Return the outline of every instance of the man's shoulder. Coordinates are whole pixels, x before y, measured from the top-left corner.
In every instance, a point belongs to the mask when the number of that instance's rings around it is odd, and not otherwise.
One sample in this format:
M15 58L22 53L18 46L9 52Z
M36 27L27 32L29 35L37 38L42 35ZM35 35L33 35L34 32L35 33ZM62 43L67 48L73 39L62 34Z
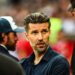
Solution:
M20 60L19 63L21 64L27 59L24 58Z
M63 56L59 54L59 55L53 57L48 63L49 63L48 66L49 70L54 74L52 75L57 74L58 75L60 73L63 75L65 75L63 74L69 75L69 64L66 58Z
M67 60L64 56L52 49L53 50L49 50L49 57L51 57L51 60L49 60L54 62L57 61L64 62L62 61L69 62Z
M60 61L61 59L62 63L64 61L68 62L66 58L60 54L59 55L55 57L58 57L54 60Z
M51 65L55 67L56 66L60 65L64 65L69 66L69 64L66 58L60 54L59 54L55 56L49 61Z
M5 47L0 45L0 53L6 53L4 54L8 53L8 51Z
M0 50L7 50L2 46L0 45Z
M34 53L31 54L31 55L26 58L21 59L19 62L22 66L23 65L28 64L31 60L32 62L32 60L34 57Z
M28 58L24 58L22 59L18 62L22 65L24 65L26 62L27 64Z

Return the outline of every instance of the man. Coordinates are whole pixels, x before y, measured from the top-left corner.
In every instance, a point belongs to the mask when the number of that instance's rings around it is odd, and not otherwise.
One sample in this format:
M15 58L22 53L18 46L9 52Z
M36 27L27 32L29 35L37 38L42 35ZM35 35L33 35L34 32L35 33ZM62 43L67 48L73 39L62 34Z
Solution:
M16 61L12 59L4 54L0 53L0 75L25 75L24 71L21 65Z
M74 46L72 55L71 62L71 66L73 75L75 75L75 36L73 42L74 40ZM72 7L71 6L72 11L72 15L75 16L75 0L70 0Z
M15 49L16 44L17 40L16 32L24 32L24 28L20 27L17 27L17 26L14 21L12 17L8 16L2 16L4 17L0 17L0 53L6 54L7 55L17 60L19 60L17 58L11 55L8 51L9 50L10 50L14 51Z
M74 25L74 35L69 39L74 42L73 53L72 52L71 64L72 74L75 75L75 22ZM75 19L75 0L70 0L70 5L68 9L72 14Z
M71 66L73 75L75 75L75 43L74 45L73 52L71 62Z
M69 75L69 66L68 62L63 56L58 53L54 51L53 50L49 45L49 37L51 33L50 29L51 23L50 25L49 18L47 16L42 13L33 13L31 14L26 17L24 22L26 31L25 34L30 42L31 45L33 49L33 52L31 56L27 58L20 61L20 63L21 63L23 67L26 72L26 75Z

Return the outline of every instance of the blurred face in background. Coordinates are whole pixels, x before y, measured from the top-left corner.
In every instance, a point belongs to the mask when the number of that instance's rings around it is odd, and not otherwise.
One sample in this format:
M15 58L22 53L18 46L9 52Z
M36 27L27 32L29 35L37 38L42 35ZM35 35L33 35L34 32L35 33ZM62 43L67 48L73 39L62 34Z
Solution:
M75 0L70 0L72 8L72 14L75 18Z
M8 38L6 46L8 49L9 50L10 50L14 51L16 47L16 43L18 39L15 32L9 32L7 36L8 36Z
M75 0L70 0L70 2L67 8L67 10L71 12L71 13L75 18Z
M75 16L75 7L72 12L72 15Z

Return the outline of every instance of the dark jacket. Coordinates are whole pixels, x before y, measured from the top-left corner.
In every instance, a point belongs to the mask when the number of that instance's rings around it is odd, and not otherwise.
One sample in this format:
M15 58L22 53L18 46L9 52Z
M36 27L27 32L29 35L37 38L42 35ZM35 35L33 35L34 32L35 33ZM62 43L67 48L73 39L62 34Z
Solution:
M9 53L7 49L0 45L0 53L2 53L18 61L18 59L10 54Z
M49 47L48 51L46 53L39 63L40 64L34 65L34 61L35 57L34 52L29 58L25 59L23 59L19 62L21 63L23 67L26 72L26 75L70 75L69 69L69 65L68 61L64 58L65 57L56 52L50 47Z
M1 53L0 54L0 75L26 75L22 67L18 62L13 59L12 59L6 55Z
M73 75L75 75L75 43L74 45L73 52L71 62L71 66Z

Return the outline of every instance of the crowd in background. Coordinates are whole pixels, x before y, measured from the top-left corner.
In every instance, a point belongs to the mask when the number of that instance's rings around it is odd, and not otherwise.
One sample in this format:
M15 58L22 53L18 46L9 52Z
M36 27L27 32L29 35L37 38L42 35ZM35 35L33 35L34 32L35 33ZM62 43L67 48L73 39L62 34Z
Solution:
M50 18L50 16L54 17L63 18L61 19L69 18L73 18L71 13L69 12L67 12L68 6L70 2L69 0L63 0L65 1L61 0L28 0L30 1L26 0L1 0L2 2L3 3L0 2L1 3L0 8L1 6L0 15L0 16L4 15L2 16L6 15L9 16L7 15L11 15L15 20L18 26L19 25L23 25L23 21L26 15L28 15L29 13L36 12L40 12L38 11L46 13Z

